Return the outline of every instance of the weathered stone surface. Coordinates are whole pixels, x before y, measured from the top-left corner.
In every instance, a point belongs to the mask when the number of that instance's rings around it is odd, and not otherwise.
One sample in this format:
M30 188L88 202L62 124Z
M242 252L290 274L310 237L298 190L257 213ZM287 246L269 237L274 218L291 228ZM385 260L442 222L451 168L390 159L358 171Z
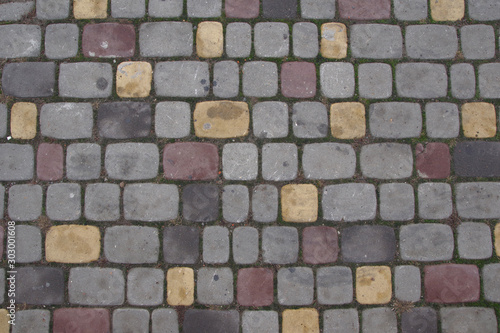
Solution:
M474 67L470 64L464 63L460 63L458 64L453 64L450 68L450 74L451 88L452 96L456 98L465 99L469 99L473 98L476 94L476 79Z
M4 104L0 104L0 137L3 138L7 135L8 120L7 119L8 113L7 106Z
M39 228L35 226L25 225L21 225L17 224L15 230L16 249L15 257L16 263L27 263L40 261L42 258L42 239L41 232ZM10 234L10 227L7 234Z
M89 103L48 103L42 105L40 116L40 130L42 135L58 139L76 139L89 138L92 136L93 124L93 114L92 105Z
M162 332L167 333L179 333L179 325L178 316L176 310L171 308L158 308L153 310L151 318L152 324L152 333L158 333Z
M97 333L105 333L110 331L110 317L108 309L98 308L59 308L54 311L53 318L53 328L54 332L63 332L66 330L76 329L83 330L88 330Z
M257 178L258 172L258 149L256 145L252 143L229 143L224 145L222 156L222 171L225 179L234 180L252 180Z
M145 221L149 222L156 221L166 221L175 219L178 215L179 205L179 191L176 185L170 184L162 184L145 183L141 184L127 184L123 193L123 204L124 216L126 220Z
M151 64L147 62L138 62L123 62L118 65L116 75L116 89L118 97L127 98L136 98L149 96L151 88L152 74L153 73Z
M456 205L457 211L460 217L465 218L491 219L500 217L500 183L490 182L472 182L468 183L460 183L455 185L456 201Z
M115 179L131 180L150 179L156 177L158 173L159 157L158 147L154 144L150 143L134 143L124 143L110 144L106 147L105 158L105 168L107 173L110 178Z
M104 245L104 254L109 262L133 264L148 263L155 263L158 261L159 249L158 229L152 227L130 226L114 226L107 228L103 239Z
M161 17L159 18L168 17L178 17L182 15L183 9L183 0L164 1L160 0L152 0L148 2L148 16L153 17ZM152 331L155 331L154 327ZM153 316L154 318L154 311Z
M222 0L188 0L186 4L188 17L220 17L222 10Z
M65 284L63 274L63 270L60 268L48 267L17 267L16 282L16 292L15 297L16 303L25 303L31 305L58 305L63 304L64 300Z
M412 309L412 311L403 313L401 317L401 327L403 333L416 333L424 331L430 333L438 333L438 320L436 310L430 307L419 307Z
M120 189L118 184L104 184L91 184L87 185L85 193L85 218L95 221L114 221L119 219L120 215Z
M301 14L302 18L311 19L333 19L335 15L335 0L301 0L300 2L301 10Z
M484 21L491 21L500 19L500 4L494 0L468 0L468 9L469 17L475 20Z
M489 59L494 57L495 53L495 36L494 27L487 25L468 25L460 28L461 46L462 51L466 59Z
M208 95L210 87L208 63L196 61L171 61L156 63L154 73L155 93L160 96L171 97L204 97Z
M82 39L82 52L87 57L133 57L135 53L135 30L133 24L107 23L99 23L97 24L88 24L83 28Z
M107 63L77 62L79 63L62 63L59 68L59 95L62 97L87 98L101 98L108 97L111 95L113 83L113 73L111 65Z
M289 52L289 29L287 23L277 22L260 22L255 24L254 29L254 46L255 52L258 57L263 57L278 58L287 56Z
M402 260L429 261L436 261L451 260L453 256L454 242L453 233L449 225L428 223L420 223L401 227L399 238L400 253Z
M313 98L316 94L316 68L313 63L303 62L287 62L281 65L281 92L285 97L300 98Z
M235 61L221 61L214 64L213 71L213 79L212 84L213 88L213 92L215 96L223 98L232 98L238 96L239 92L240 84L240 71L239 64Z
M283 19L294 19L297 15L297 0L262 0L262 10L264 18Z
M362 322L361 324L365 332L364 328L369 327L371 332L376 333L394 333L398 332L398 325L396 313L392 309L388 307L382 307L376 308L366 309L362 311Z
M443 0L436 2L430 2L430 10L432 19L436 21L456 21L460 20L464 17L465 9L465 0Z
M239 305L257 307L261 306L268 306L272 304L274 300L274 283L273 272L267 268L246 268L238 270L237 285L237 300Z
M273 332L279 332L279 325L278 312L274 311L247 311L249 310L243 312L242 317L242 329L243 333Z
M411 266L399 266L395 267L394 272L394 288L395 296L398 300L408 302L419 302L421 295L421 274L419 268L415 266Z
M318 192L316 187L311 184L289 184L282 187L281 192L281 197L282 217L285 222L314 222L317 220L318 210Z
M436 303L453 303L474 302L479 300L480 292L480 283L478 267L474 265L454 264L440 264L442 265L426 266L424 270L425 301Z
M393 4L394 8L394 14L396 19L406 21L414 21L423 20L427 19L428 13L428 5L426 0L394 0Z
M317 226L313 227L307 227L303 229L302 238L302 253L303 259L306 264L322 264L335 262L337 259L339 250L337 230L334 228L323 226Z
M150 134L151 126L151 108L149 103L137 102L113 102L109 103L101 103L98 110L97 123L99 130L99 135L104 138L119 139L135 138L148 136Z
M20 24L9 24L0 26L0 43L3 47L0 51L0 58L10 59L11 58L34 57L38 56L40 54L41 44L41 29L38 25Z
M250 54L252 42L252 28L249 23L237 22L231 22L226 25L225 44L225 50L228 57L233 58L241 58L248 57ZM245 1L246 4L249 1Z
M40 143L37 153L37 176L40 180L45 181L54 181L62 179L63 175L63 159L64 159L62 146L60 144Z
M317 309L311 308L304 308L300 309L288 309L283 311L283 333L298 333L303 332L318 333L320 332L319 323L319 314Z
M148 310L144 309L126 308L121 308L113 311L113 331L121 331L121 332L129 330L140 333L145 333L149 331L149 314Z
M8 210L9 218L15 221L24 221L35 220L41 215L42 209L42 189L40 185L22 184L24 185L18 184L13 186L9 189Z
M360 97L367 98L378 99L389 98L392 94L392 84L393 79L391 66L384 63L365 63L358 66L358 84Z
M495 251L498 257L499 255L500 257L500 225L498 222L495 226L494 231L494 241Z
M396 241L394 231L391 227L375 225L371 226L356 226L347 228L342 231L341 243L342 259L344 262L365 263L390 262L395 258L396 252Z
M450 103L441 103L427 103L425 106L426 134L431 138L444 138L442 139L457 137L459 133L460 126L459 113L457 105Z
M262 254L264 262L272 264L291 264L296 262L298 258L299 242L297 229L290 227L265 227L262 232Z
M197 279L197 302L202 304L221 305L227 305L233 302L234 287L233 286L233 274L230 268L226 267L218 268L211 268L203 267L198 270Z
M462 125L464 136L471 138L485 138L494 137L497 131L496 120L496 112L493 104L481 102L476 102L463 104L461 111L462 117Z
M188 309L184 317L183 332L186 333L196 333L202 331L209 333L239 333L240 319L238 311L234 310L219 311L215 310L210 310Z
M455 172L458 176L467 177L495 177L500 175L500 167L497 162L500 156L500 145L496 142L475 141L473 142L460 142L455 146L453 159Z
M432 98L445 97L447 94L448 80L445 66L441 64L421 63L404 63L396 65L396 83L397 93L399 97L422 98Z
M357 309L351 308L349 309L343 309L325 310L323 313L323 333L348 332L359 332L359 322L358 313Z
M81 188L79 184L71 183L60 183L58 184L52 184L48 186L46 197L46 216L53 220L64 221L70 221L77 220L81 215Z
M312 269L308 267L291 267L287 268L280 268L277 275L278 287L277 285L278 293L278 302L283 305L308 305L312 304L314 296L314 278Z
M326 107L322 103L316 102L300 102L294 104L293 109L292 118L293 132L295 136L302 138L318 138L325 137L328 133L328 116Z
M293 25L292 39L293 41L293 55L297 57L304 58L315 58L318 54L319 50L318 35L318 28L314 23L310 22L298 22Z
M199 231L196 227L184 226L172 226L170 227L166 227L163 231L163 255L164 259L167 263L178 264L194 264L198 261L199 253L199 246L200 240Z
M413 163L413 157L410 145L395 143L379 143L366 145L361 148L360 160L361 164L361 170L364 176L372 178L387 179L394 179L407 178L412 175Z
M416 59L451 59L455 57L458 49L458 39L456 29L456 27L430 24L428 25L415 25L407 27L405 39L406 43L406 50L409 57Z
M398 221L407 221L414 218L415 208L414 189L410 184L402 183L387 183L380 185L379 190L380 205L379 208L380 216L383 220Z
M258 259L259 255L259 234L258 229L251 227L239 227L234 230L232 236L232 248L233 260L238 264L251 264L255 263Z
M250 120L250 114L247 103L243 102L227 101L208 101L197 103L193 115L195 135L199 137L218 138L228 138L246 136L248 132Z
M206 226L203 231L203 262L210 264L220 264L226 263L229 259L230 246L229 239L229 231L226 227L216 226Z
M265 180L272 181L282 181L295 179L297 177L298 169L298 150L296 145L291 143L268 143L263 146L262 151L262 176Z
M45 257L48 262L75 263L83 263L95 261L99 258L101 245L99 228L95 226L69 225L52 226L47 233L45 241Z
M167 303L173 306L177 306L181 305L186 306L192 305L194 301L194 272L192 268L182 267L177 267L168 269L167 274Z
M340 13L340 17L344 19L361 20L366 20L389 19L391 12L391 4L390 0L376 0L372 1L358 0L339 0L338 5Z
M418 175L423 178L432 179L442 179L450 176L450 162L451 158L448 145L444 143L432 142L425 145L419 144L416 145L416 167Z
M491 63L489 64L485 64L479 65L479 85L480 93L481 97L486 98L493 98L497 99L500 98L500 82L496 79L500 74L500 64L496 63Z
M400 27L395 25L375 24L355 24L350 26L350 42L352 55L356 58L370 58L374 59L397 58L402 58L403 40Z
M386 304L391 300L392 294L392 288L391 269L387 266L363 266L356 269L356 300L361 304Z
M335 62L321 63L320 70L320 81L321 91L324 96L330 98L348 98L353 96L355 91L355 81L354 68L351 63Z
M99 178L101 169L101 150L99 145L90 143L75 143L68 146L66 154L66 178L73 180L90 180Z
M25 97L51 97L54 93L55 81L55 73L56 67L54 62L24 62L22 63L8 63L4 65L2 73L2 90L5 95L24 98Z
M15 139L23 139L27 140L32 139L36 136L37 132L37 114L38 114L36 105L34 103L22 102L18 102L12 105L10 116L10 128L11 136Z
M248 188L243 185L227 185L223 187L222 198L222 202L223 218L227 221L233 223L239 223L243 222L248 219L249 207L249 195Z
M356 155L353 148L349 144L335 143L315 143L304 145L302 161L304 176L309 179L334 179L349 178L354 175L356 167Z
M108 1L104 0L73 0L73 14L76 19L103 19L107 17Z
M234 18L242 18L246 19L255 18L259 15L260 4L260 0L226 0L225 3L225 12L227 17Z
M486 223L470 222L462 222L457 229L458 233L457 242L458 252L460 257L466 259L486 259L492 257L492 243L491 241L492 237L490 228Z
M9 2L0 4L0 21L19 21L30 13L34 7L34 1L28 1L24 2Z
M371 134L375 137L394 139L398 139L414 137L418 137L421 135L422 125L422 117L420 105L416 103L398 102L388 102L384 103L376 103L370 105L369 116Z
M204 222L215 221L219 216L219 191L216 185L200 184L192 184L184 187L182 195L183 209L183 216L186 220L196 222Z
M248 62L245 62L242 68L243 76L242 82L243 84L243 93L245 96L258 97L270 97L275 96L278 92L278 69L276 64L272 62L256 61L252 61Z
M191 106L186 102L161 102L156 104L155 115L155 132L158 137L165 138L180 138L188 136L191 131Z
M140 25L139 32L139 44L141 57L170 57L191 56L193 52L193 28L191 23L187 22L148 22Z
M334 305L347 304L353 302L353 285L352 272L349 267L322 267L317 270L316 279L318 303L322 304L329 305Z
M375 192L375 188L372 184L350 183L345 184L329 185L324 187L322 200L323 218L330 221L339 221L350 222L374 219L376 215L377 200Z
M254 105L252 112L252 126L254 135L260 138L280 138L288 136L289 121L288 108L287 103L281 102L267 101L269 102L261 102Z
M442 332L445 333L450 333L462 330L467 330L488 333L493 333L497 331L497 324L498 320L494 310L490 308L472 307L463 307L459 308L441 308L440 312Z
M444 183L422 183L418 187L419 216L424 219L446 219L451 215L453 210L451 185Z
M219 167L219 158L217 146L211 143L193 142L180 142L166 145L163 151L163 164L164 176L168 179L191 180L207 180L217 178Z
M254 221L259 222L272 222L277 219L278 211L278 190L274 185L262 184L254 187L252 195L252 217Z
M196 45L197 55L202 58L214 58L221 57L223 53L224 40L223 35L223 28L222 23L218 22L204 21L206 22L200 22L197 27L196 40Z
M341 23L325 23L321 25L321 33L320 50L321 54L324 58L331 59L341 59L347 57L347 29L345 25Z
M16 318L15 325L12 330L13 333L26 332L37 332L44 333L49 332L50 318L50 310L34 309L32 310L21 310L16 313ZM54 330L56 330L55 323L54 321ZM9 330L7 325L6 333Z
M364 137L366 132L365 109L364 105L362 103L354 102L346 102L344 103L335 103L331 105L330 112L330 123L332 135L336 138L343 139L354 139Z
M486 300L494 302L500 302L500 291L497 287L500 282L500 264L496 263L488 264L483 267L481 274L482 275L483 287L484 296Z

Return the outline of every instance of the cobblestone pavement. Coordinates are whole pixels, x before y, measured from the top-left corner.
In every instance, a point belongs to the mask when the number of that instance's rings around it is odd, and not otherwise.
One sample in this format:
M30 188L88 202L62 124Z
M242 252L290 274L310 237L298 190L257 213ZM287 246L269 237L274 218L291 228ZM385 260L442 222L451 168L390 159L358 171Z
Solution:
M497 333L500 310L500 137L497 130L500 94L500 2L496 0L84 0L38 0L0 3L0 213L3 218L0 230L0 332L117 332L301 333L305 332L418 333Z

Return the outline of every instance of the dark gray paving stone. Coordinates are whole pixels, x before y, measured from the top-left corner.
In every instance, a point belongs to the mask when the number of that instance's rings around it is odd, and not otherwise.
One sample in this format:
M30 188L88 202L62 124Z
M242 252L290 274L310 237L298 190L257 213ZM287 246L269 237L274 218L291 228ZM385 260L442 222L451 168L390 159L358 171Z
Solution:
M369 114L369 125L371 134L375 137L394 139L417 137L421 136L422 124L422 117L420 104L416 103L400 102L386 102L384 103L376 103L370 105Z
M236 264L251 264L255 263L258 259L259 253L259 234L258 229L251 227L239 227L234 229L232 237L232 249L233 259Z
M500 4L495 0L467 0L469 17L475 20L484 21L492 21L500 19Z
M350 44L352 56L356 58L370 58L375 59L398 58L402 58L403 40L400 27L396 25L376 24L355 24L350 26Z
M362 311L362 322L361 324L363 333L397 333L398 329L396 313L390 308L384 307L376 308L366 309Z
M302 164L304 175L307 179L333 179L350 178L354 175L356 167L356 154L351 145L339 143L315 143L304 145L302 159Z
M455 185L456 205L457 211L460 217L465 218L491 219L500 217L500 183L492 182L471 182L469 183L460 183Z
M222 10L222 0L187 0L187 11L188 17L199 17L203 18L214 17L220 17Z
M254 187L252 194L252 219L257 222L272 222L276 221L278 213L278 192L277 188L273 185L266 184L262 184Z
M314 277L312 269L308 267L291 267L279 269L277 276L277 282L278 302L282 305L308 305L312 304L314 297Z
M86 186L85 197L85 205L84 210L85 218L94 221L115 221L119 219L120 215L120 189L118 184L90 184Z
M16 241L16 249L15 258L17 263L28 263L40 261L42 258L42 237L41 232L39 228L35 226L25 225L16 225L16 233L15 237Z
M58 139L76 139L89 138L92 136L93 124L93 114L92 105L89 103L47 103L42 106L40 114L40 130L42 135Z
M386 184L381 184L379 188L380 202L380 216L383 220L396 221L407 221L414 218L415 210L414 190L412 185L404 183L388 183Z
M260 138L279 138L286 137L288 134L289 123L288 106L285 102L269 101L267 102L261 102L254 105L252 112L252 123L254 135Z
M0 25L0 43L3 47L0 51L0 58L10 59L8 58L34 57L39 56L41 47L41 29L38 25L18 24Z
M108 97L111 95L113 84L113 71L111 65L106 63L78 62L76 63L62 63L59 68L59 96L63 97L86 98L103 98Z
M185 314L183 323L183 333L197 333L201 332L210 333L239 333L240 319L238 311L234 310L220 311L212 310L188 309Z
M141 306L157 306L163 304L164 294L164 282L165 276L163 270L154 268L137 267L132 269L128 272L127 281L127 300L130 305Z
M405 63L396 65L396 81L397 93L400 97L423 98L433 98L444 97L447 95L448 79L445 66L441 64L421 63Z
M145 333L149 332L149 314L148 310L144 309L128 308L121 308L113 311L112 322L113 328L113 332L127 332L125 331L140 333Z
M229 98L236 97L239 92L239 67L237 62L233 61L222 61L214 64L213 71L213 92L215 96L222 98Z
M486 64L479 65L478 74L479 72L479 85L480 93L481 97L486 98L500 98L500 81L497 79L500 75L500 63L490 63Z
M245 63L242 68L243 76L242 82L243 86L243 93L245 96L258 97L274 97L278 92L278 69L276 63L263 61L251 61Z
M458 136L460 128L459 110L456 104L448 103L441 103L427 103L425 106L426 132L427 136L431 138L453 138Z
M264 18L283 19L294 19L297 15L297 0L262 0L262 12Z
M357 309L349 308L351 309L343 309L325 310L323 313L323 332L325 333L346 332L359 333L359 318Z
M50 324L50 310L34 309L32 310L21 310L16 313L16 319L15 324L12 328L12 333L21 333L25 332L40 333L48 333Z
M167 227L163 230L163 255L165 262L173 264L193 264L197 263L199 256L199 248L200 238L199 231L196 227L184 226L173 226Z
M351 268L347 267L322 267L317 270L316 277L317 299L319 304L330 305L334 305L347 304L353 302L353 281Z
M6 63L2 72L2 85L3 93L8 96L21 97L51 97L54 93L55 81L55 63L51 62L25 62L21 63Z
M319 50L318 37L318 30L317 26L313 23L309 22L298 22L293 25L292 39L293 41L293 56L301 58L315 58L318 54ZM317 3L318 7L322 5L318 2L314 2L316 3L311 3L312 6ZM301 9L304 11L304 8Z
M438 320L436 311L432 308L428 307L418 307L402 314L401 319L401 325L402 333L420 333L424 332L431 333L438 333Z
M228 222L235 223L239 223L243 222L248 219L249 207L249 195L248 188L243 185L227 185L223 187L222 198L223 218Z
M12 2L4 3L0 4L0 21L18 21L29 14L33 10L34 6L34 1L28 1L24 2Z
M109 177L113 179L133 180L150 179L156 177L158 174L159 160L159 153L158 148L155 144L149 143L131 143L120 143L107 145L105 155L105 168Z
M362 146L360 157L361 170L364 176L372 178L385 179L398 179L407 178L412 175L413 167L413 157L410 145L395 143L379 143Z
M206 226L203 231L203 262L211 264L217 264L226 263L229 259L230 245L229 236L229 232L226 227L216 226Z
M67 147L66 158L66 177L71 180L90 180L99 178L101 169L101 148L99 145L90 143L75 143L70 145Z
M463 222L458 226L457 231L458 231L457 242L458 251L460 258L467 259L486 259L491 257L493 248L492 243L492 237L490 228L486 223L472 222Z
M260 22L255 24L254 29L254 46L256 57L262 57L279 58L287 56L289 52L289 28L286 23L278 22Z
M257 178L258 172L258 150L256 145L252 143L229 143L224 145L222 156L222 170L224 178L230 180L253 180Z
M395 296L398 300L406 302L419 302L421 295L421 274L419 268L415 266L405 265L407 266L396 266L394 269L394 290Z
M111 16L115 18L139 18L144 17L145 13L145 0L111 0Z
M342 259L344 262L365 263L373 263L388 262L393 261L396 253L396 242L394 230L390 227L384 226L369 226L355 226L344 229L341 234L341 245Z
M242 333L257 333L261 332L278 333L279 331L279 325L278 312L274 311L247 311L249 310L243 312L242 317Z
M455 147L453 157L455 173L457 176L468 177L496 177L500 176L500 166L498 163L500 156L500 143L496 142L476 141L470 141L468 142L460 142Z
M297 176L298 168L298 154L297 145L290 143L268 143L263 146L262 151L262 176L265 180L276 181L294 180Z
M16 282L16 292L15 297L16 303L25 303L29 305L56 305L63 304L64 300L65 286L63 272L62 268L44 267L17 267Z
M159 249L158 229L152 227L130 226L115 226L106 228L104 239L104 254L108 262L133 264L150 263L155 263L158 261Z
M399 236L400 240L399 245L401 259L406 260L422 261L427 262L436 261L451 260L453 256L454 244L453 232L450 226L444 224L423 223L401 226Z
M165 221L177 218L179 209L179 192L177 186L172 184L161 184L146 183L142 184L130 184L126 185L123 196L124 215L126 220L145 221L149 222L158 221Z
M358 70L358 84L360 97L365 98L376 99L389 98L392 94L392 83L393 79L391 66L389 64L381 63L364 63L359 65Z
M188 136L191 130L191 106L186 102L174 101L176 102L161 102L156 104L155 115L155 133L158 137L165 138L182 138Z
M167 18L174 17L178 17L182 15L183 9L183 0L174 0L170 1L156 0L148 1L148 16L152 17Z
M462 51L465 58L474 60L481 59L489 59L495 57L495 35L494 28L489 25L468 25L460 28L461 46Z
M202 97L207 96L210 89L210 85L208 63L196 61L171 61L167 62L160 62L156 64L154 72L154 81L156 93L160 96L173 97Z
M483 289L485 300L493 302L500 302L500 290L498 286L500 282L500 263L493 263L491 264L487 264L483 266L482 273Z
M7 121L8 112L7 108L5 104L0 104L0 137L3 138L7 135L7 129L8 125Z
M139 102L112 102L110 103L103 103L99 106L97 118L97 125L99 129L99 135L104 138L119 139L136 138L149 136L151 129L151 107L149 103Z
M419 217L426 219L446 219L452 214L453 210L451 185L444 183L425 183L418 186Z
M249 23L237 22L232 22L226 25L225 44L225 48L227 56L231 58L242 58L247 57L250 55L252 43L252 28Z
M80 267L70 269L68 281L68 288L69 302L72 304L96 306L104 306L119 305L123 304L125 296L125 279L121 270L114 268Z
M355 91L355 79L354 68L351 63L337 62L329 62L321 64L320 69L320 79L321 91L324 96L330 98L348 98L353 96Z
M301 0L300 3L301 14L302 18L311 19L333 19L335 16L335 0Z
M197 302L201 304L218 305L230 305L233 301L234 288L233 283L233 273L231 269L227 267L217 268L213 268L203 267L198 270L197 277Z
M324 187L322 199L323 219L331 221L339 221L350 222L375 219L376 214L377 202L375 188L372 184L349 183L347 184L329 185Z
M179 333L178 322L178 317L177 313L174 309L164 308L158 308L153 310L151 319L152 323L152 333Z
M292 118L293 133L296 137L303 138L319 138L326 137L328 133L328 113L325 105L319 102L300 102L293 105Z
M17 221L28 221L37 219L41 215L42 209L42 201L43 197L42 188L40 185L34 185L28 184L22 185L14 185L9 189L8 212L10 219Z
M150 22L141 24L139 31L139 44L141 57L170 57L191 56L193 52L193 28L191 23L187 22Z
M418 25L408 26L406 29L405 44L408 57L416 59L451 59L455 57L458 50L458 40L456 28L451 26L438 25L434 24L429 24L427 25Z
M262 253L264 262L272 264L291 264L296 262L298 258L299 242L297 229L292 227L265 227L262 232Z
M215 221L219 216L219 191L216 185L196 184L192 184L184 187L182 195L183 209L183 216L185 220L196 222L204 222Z
M0 144L0 181L6 181L29 180L33 178L34 174L34 154L32 145L10 144Z
M48 186L46 196L46 214L51 220L62 221L73 221L79 219L81 215L81 188L79 184L73 183L61 183L59 184L52 184Z
M474 68L471 64L463 63L458 64L453 64L450 68L450 72L451 92L453 97L463 99L469 99L474 97L476 93L476 78Z
M70 0L36 0L36 15L38 19L43 20L55 20L68 18L70 5Z
M45 55L50 59L62 59L76 56L78 51L79 33L79 27L75 24L64 23L60 24L52 24L47 26L45 30Z
M497 318L494 310L490 308L474 307L466 307L454 308L449 307L440 309L441 327L443 333L450 333L463 331L468 332L494 333L497 332Z
M396 19L406 21L417 21L426 19L428 15L428 9L427 0L394 0L393 4L394 8L394 14Z

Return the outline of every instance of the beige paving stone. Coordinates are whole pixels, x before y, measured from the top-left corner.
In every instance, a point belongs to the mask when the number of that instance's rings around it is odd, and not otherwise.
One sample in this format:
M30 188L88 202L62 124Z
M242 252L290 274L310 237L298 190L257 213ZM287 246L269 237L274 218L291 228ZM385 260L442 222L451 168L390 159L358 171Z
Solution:
M318 210L318 192L316 186L309 184L290 184L282 187L281 192L281 203L283 220L287 222L314 222L317 220Z
M431 16L433 20L438 21L455 21L460 20L464 17L465 9L465 0L431 0L430 3Z
M22 102L18 102L13 105L11 111L11 134L13 138L18 139L32 139L36 136L37 118L37 108L34 103Z
M481 102L476 102L472 103L467 103L462 106L462 127L465 136L471 138L485 138L494 137L496 134L496 112L493 104Z
M73 14L76 19L82 19L107 18L107 12L108 0L73 0Z
M174 268L170 268L167 272L167 303L172 306L188 306L193 304L194 300L194 272L192 268L184 267L176 267Z
M494 230L494 240L496 255L499 256L500 256L500 223L497 223Z
M8 333L10 325L9 322L10 319L8 311L5 309L0 309L0 333ZM7 303L6 303L7 305L9 304Z
M195 108L193 117L194 121L195 135L199 137L214 138L231 138L244 136L248 134L250 118L248 104L244 102L224 101L210 101L197 103Z
M353 139L365 137L366 130L365 109L364 104L357 102L345 102L343 103L336 103L331 105L330 114L330 123L332 135L336 138L341 139Z
M101 238L99 228L95 226L73 225L55 226L50 228L46 236L45 249L46 260L49 262L72 263L85 263L98 260L100 253Z
M212 58L221 57L223 53L223 46L224 42L223 33L223 25L219 22L212 22L206 21L198 24L196 38L196 47L198 56L204 58Z
M321 54L324 58L335 59L339 59L347 57L347 29L345 25L341 23L324 23L321 27L321 35L320 50Z
M122 62L117 66L116 83L116 90L119 97L126 98L136 98L149 96L151 90L152 74L153 73L151 64L147 62Z
M356 269L356 299L361 304L385 304L390 302L392 295L391 270L389 266L363 266Z
M317 309L307 308L303 308L299 309L288 309L283 311L283 333L319 333L319 315Z

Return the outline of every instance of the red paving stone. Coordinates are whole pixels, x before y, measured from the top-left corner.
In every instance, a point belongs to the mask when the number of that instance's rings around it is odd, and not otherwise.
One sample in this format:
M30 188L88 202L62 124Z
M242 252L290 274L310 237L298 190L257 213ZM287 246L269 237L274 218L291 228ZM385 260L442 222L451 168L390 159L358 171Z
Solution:
M76 332L80 333L110 333L110 323L109 312L107 309L97 308L62 308L54 310L53 327L53 333L60 333Z
M57 144L40 143L37 154L37 175L40 180L47 181L51 181L58 180L62 179L63 175L63 161L64 157L62 145Z
M132 57L135 53L135 31L134 26L130 24L108 23L102 23L98 24L90 24L85 26L83 30L82 41L82 48L84 56L91 57Z
M449 177L450 173L450 164L451 158L448 144L443 143L439 143L427 143L425 146L421 144L416 144L416 165L419 176L423 178L434 179L441 179Z
M321 226L317 227L306 227L303 231L302 247L303 253L303 259L306 264L321 264L332 263L337 260L339 250L337 229L330 227Z
M238 270L237 289L237 300L240 305L245 306L270 306L273 302L273 291L274 287L273 274L271 270L266 268L247 268Z
M256 18L259 14L259 9L260 4L259 0L225 0L225 8L226 16L232 18L243 18L247 19L252 18Z
M208 180L217 178L219 167L219 158L217 146L209 143L184 142L180 143L167 144L164 149L163 154L163 165L165 178L169 179L184 180Z
M424 268L425 302L446 303L450 303L473 302L478 301L480 296L480 280L478 267L474 265L454 264L441 264L443 265L427 266Z
M281 74L281 89L282 93L285 97L300 98L310 98L316 96L316 69L314 63L302 62L287 62L282 65Z
M391 10L391 0L338 0L338 5L341 18L346 19L356 19L363 20L386 19L390 18Z

